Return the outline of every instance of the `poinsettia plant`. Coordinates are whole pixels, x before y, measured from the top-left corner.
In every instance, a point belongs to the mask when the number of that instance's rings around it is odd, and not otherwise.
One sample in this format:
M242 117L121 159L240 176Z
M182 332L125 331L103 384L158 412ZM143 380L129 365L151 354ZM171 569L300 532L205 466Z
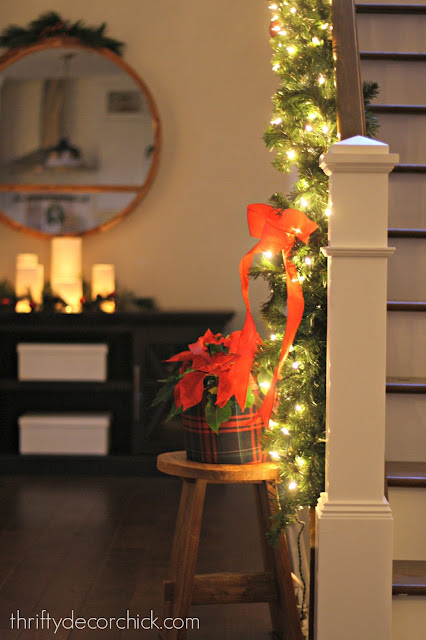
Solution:
M229 390L232 384L230 380L230 371L240 357L237 352L241 331L235 331L226 336L220 333L214 334L209 330L195 342L189 345L187 351L182 351L165 361L176 365L173 372L163 383L152 405L171 401L172 406L167 419L182 413L199 404L203 406L206 420L209 426L217 434L221 424L229 420L232 414L232 407L235 402L235 396L229 397ZM255 399L253 391L248 387L246 397L245 408L251 407Z

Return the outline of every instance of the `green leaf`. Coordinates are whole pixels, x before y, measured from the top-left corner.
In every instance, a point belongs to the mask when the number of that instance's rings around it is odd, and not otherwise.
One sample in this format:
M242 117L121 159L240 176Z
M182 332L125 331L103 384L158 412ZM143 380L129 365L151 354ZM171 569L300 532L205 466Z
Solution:
M205 411L206 420L210 428L217 434L219 430L221 424L226 421L231 417L232 413L231 403L230 401L222 408L216 405L215 402L216 398L210 394L207 400Z
M174 417L183 413L183 406L181 405L180 407L176 407L174 401L169 412L165 420L166 422L170 420Z
M166 402L173 398L175 384L174 380L173 383L165 383L158 391L156 396L151 405L153 407L163 402Z
M249 408L253 405L255 398L253 391L249 388L248 387L246 399L245 408Z

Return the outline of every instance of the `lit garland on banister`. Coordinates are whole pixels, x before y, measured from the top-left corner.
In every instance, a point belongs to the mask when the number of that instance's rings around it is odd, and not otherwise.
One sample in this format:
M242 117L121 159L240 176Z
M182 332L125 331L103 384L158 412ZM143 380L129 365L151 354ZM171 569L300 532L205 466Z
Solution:
M324 485L325 441L325 386L326 378L327 262L320 249L328 244L327 234L328 216L333 214L328 199L328 179L319 167L319 158L337 139L335 88L333 67L331 9L329 0L302 0L270 3L271 19L270 29L273 52L272 67L281 83L273 98L273 113L264 137L267 147L274 152L273 167L285 173L297 168L297 179L288 197L276 192L269 202L278 209L294 208L300 210L318 224L318 230L312 234L308 245L296 241L292 259L297 268L299 281L302 285L305 304L303 319L277 385L277 401L266 438L266 449L277 463L283 480L279 488L282 508L276 517L276 532L297 520L299 508L314 505ZM285 327L286 281L284 264L280 255L273 257L271 252L265 251L261 259L251 270L251 277L265 277L270 287L270 297L261 310L271 334L258 351L255 362L261 390L266 391L277 363ZM377 85L372 83L364 87L366 105L377 94ZM367 119L370 134L374 131L374 122L370 115Z

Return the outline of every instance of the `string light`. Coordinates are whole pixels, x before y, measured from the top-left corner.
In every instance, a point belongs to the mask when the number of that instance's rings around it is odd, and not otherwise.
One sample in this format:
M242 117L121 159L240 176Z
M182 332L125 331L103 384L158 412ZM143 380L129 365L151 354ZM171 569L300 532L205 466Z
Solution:
M272 341L276 341L277 339L277 335L275 334L271 334L270 338Z
M317 38L316 36L312 38L312 43L317 46L321 44L321 42L318 37Z
M290 432L289 431L286 427L283 427L281 430L282 434L286 436L288 436Z
M278 426L278 423L271 419L269 421L269 427L272 428Z
M289 46L286 48L288 52L290 55L294 55L296 52L296 48L293 46Z
M278 452L274 451L270 451L269 453L272 459L275 460L279 460L280 458L280 456Z
M320 75L318 79L318 81L319 85L323 85L325 83L325 79L323 75Z
M313 131L313 127L312 126L308 124L308 125L305 126L305 130L308 132L312 132Z
M275 71L279 70L280 66L280 65L281 64L277 63L273 65L272 69Z
M331 208L326 208L324 212L324 213L326 216L330 216L332 212Z
M324 23L321 25L321 29L326 30L329 25L328 23Z
M276 25L275 25L271 27L271 31L279 32L281 28L279 24L278 24Z
M299 369L299 368L301 364L302 363L298 361L294 361L292 364L292 368L296 370Z
M300 456L296 456L296 462L300 468L306 465L306 460Z
M295 410L298 412L302 411L302 406L300 404L296 404L295 406Z
M298 486L296 482L294 481L293 481L289 483L288 488L291 490L295 490L297 487Z
M263 255L267 258L269 259L273 257L273 255L272 251L268 250L264 252L263 251Z
M296 154L295 150L291 149L293 150L288 150L286 153L289 159L294 159L296 155Z
M317 116L318 115L314 112L310 112L308 115L308 117L310 120L314 120Z
M279 117L275 119L270 121L270 123L274 125L278 125L282 123L282 119L283 118Z
M303 207L307 207L309 203L308 200L306 200L303 196L300 200L301 206Z
M324 125L322 128L322 132L326 134L329 132L329 129L327 125Z
M292 344L289 349L289 352L293 352L294 351L294 347Z
M261 381L259 385L262 389L266 389L265 390L269 389L270 385L270 383L266 381L262 382Z
M290 10L290 13L295 14L296 12L296 8L292 7Z
M269 9L273 10L277 10L278 8L277 4L273 3L269 5Z
M279 35L284 36L288 35L286 34L288 33L284 30L280 30L279 33ZM282 46L281 44L278 46Z
M312 259L308 256L304 258L306 259L304 260L306 265L310 266L312 263Z

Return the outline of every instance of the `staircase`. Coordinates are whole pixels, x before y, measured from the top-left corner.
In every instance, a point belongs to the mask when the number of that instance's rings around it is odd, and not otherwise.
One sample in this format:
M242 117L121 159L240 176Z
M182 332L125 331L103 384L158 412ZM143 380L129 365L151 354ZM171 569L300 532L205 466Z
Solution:
M379 139L389 144L391 152L400 153L400 163L390 176L389 199L389 245L397 247L394 256L389 260L388 283L387 375L386 474L389 501L394 515L394 556L392 640L420 640L425 637L426 619L426 355L426 144L426 4L379 4L365 3L356 5L362 79L378 81L380 87L379 102L373 108L378 115L380 126Z

